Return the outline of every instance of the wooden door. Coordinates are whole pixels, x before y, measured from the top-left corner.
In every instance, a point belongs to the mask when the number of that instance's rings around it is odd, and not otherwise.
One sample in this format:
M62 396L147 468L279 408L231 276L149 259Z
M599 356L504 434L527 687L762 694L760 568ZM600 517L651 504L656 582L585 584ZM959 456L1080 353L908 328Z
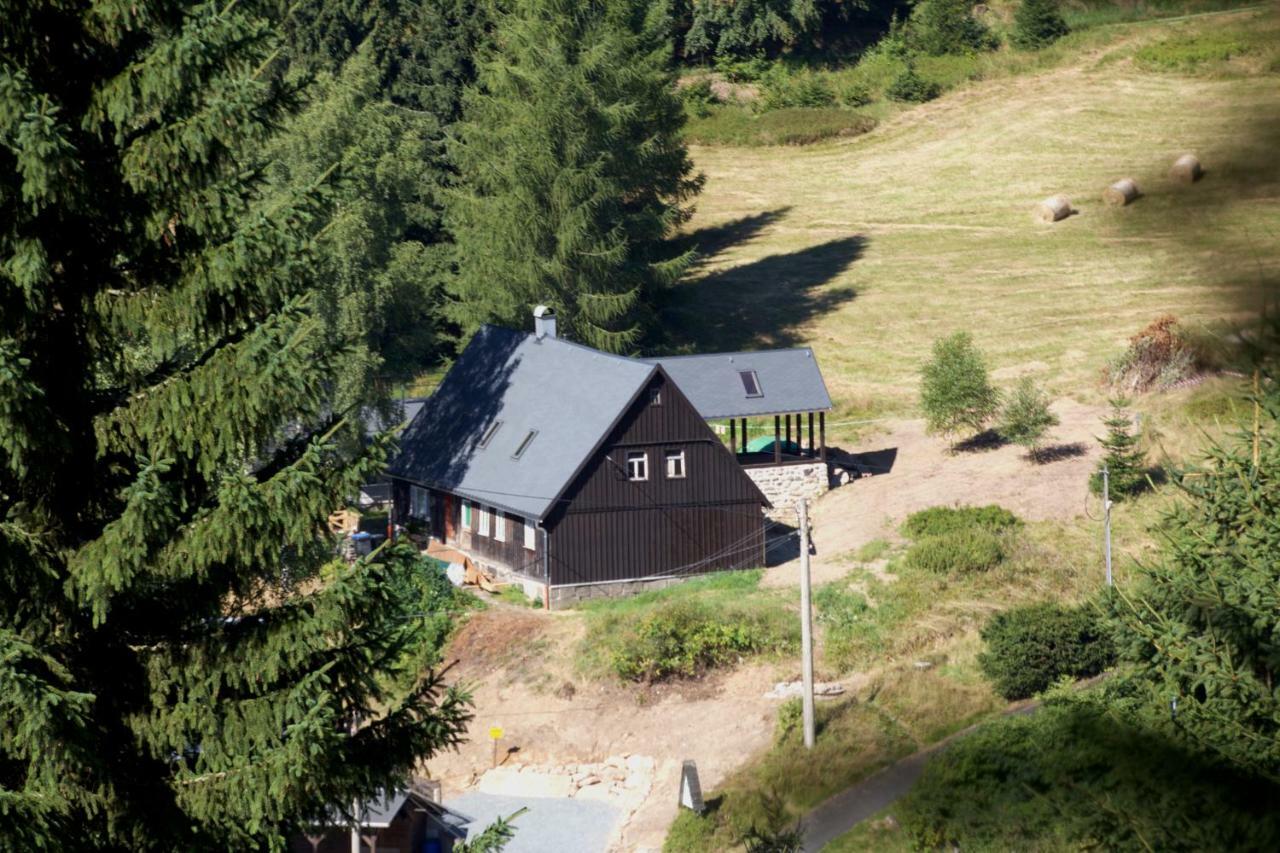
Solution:
M456 543L455 501L452 495L444 496L443 525L444 536L443 541L447 543Z

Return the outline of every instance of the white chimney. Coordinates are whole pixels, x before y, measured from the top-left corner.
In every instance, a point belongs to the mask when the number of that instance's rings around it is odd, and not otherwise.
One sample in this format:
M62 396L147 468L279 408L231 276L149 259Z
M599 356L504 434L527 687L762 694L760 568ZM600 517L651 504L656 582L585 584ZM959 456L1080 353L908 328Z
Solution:
M554 310L544 305L538 305L533 312L536 339L557 338L556 317Z

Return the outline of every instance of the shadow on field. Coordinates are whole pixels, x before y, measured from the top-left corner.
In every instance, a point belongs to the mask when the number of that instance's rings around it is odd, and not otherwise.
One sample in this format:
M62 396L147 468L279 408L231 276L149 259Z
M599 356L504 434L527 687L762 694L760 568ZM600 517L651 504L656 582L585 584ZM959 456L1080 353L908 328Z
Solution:
M800 338L797 330L810 319L836 309L857 296L852 287L823 287L841 274L862 255L868 240L860 235L834 240L791 253L775 255L714 273L676 287L670 295L662 317L672 349L685 352L727 351L798 345Z
M791 210L792 206L783 206L680 235L671 241L673 255L678 255L690 250L697 251L696 260L688 273L694 274L709 261L731 247L749 242L771 225L783 219Z

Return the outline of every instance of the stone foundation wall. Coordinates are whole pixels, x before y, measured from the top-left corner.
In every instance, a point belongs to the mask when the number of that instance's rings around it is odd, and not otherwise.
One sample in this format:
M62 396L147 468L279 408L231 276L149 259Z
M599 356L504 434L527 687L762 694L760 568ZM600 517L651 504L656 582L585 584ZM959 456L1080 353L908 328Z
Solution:
M552 586L550 593L550 599L552 610L579 602L598 598L626 596L642 592L660 589L685 581L688 577L670 577L639 580L569 586Z
M815 499L830 489L828 466L826 462L815 461L810 463L744 468L746 472L774 506L768 513L769 517L795 520L794 506L803 498Z

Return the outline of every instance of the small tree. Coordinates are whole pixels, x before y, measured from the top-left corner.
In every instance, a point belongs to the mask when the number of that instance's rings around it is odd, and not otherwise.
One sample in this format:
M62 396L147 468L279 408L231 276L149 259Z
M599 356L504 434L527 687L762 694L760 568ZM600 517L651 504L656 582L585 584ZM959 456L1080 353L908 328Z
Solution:
M1132 415L1126 410L1130 403L1127 398L1119 397L1110 399L1111 413L1103 422L1108 431L1107 436L1098 440L1105 451L1105 456L1090 481L1091 490L1099 495L1102 490L1102 468L1107 468L1109 475L1109 493L1112 499L1121 499L1142 489L1146 483L1145 455L1139 447L1140 437L1133 429Z
M1004 406L997 431L1003 439L1028 448L1030 457L1034 458L1048 429L1059 424L1059 419L1050 411L1048 397L1035 384L1030 376L1022 378Z
M1170 719L1180 735L1235 764L1280 782L1280 658L1275 641L1280 620L1280 463L1280 391L1271 383L1258 400L1257 420L1252 428L1210 448L1204 463L1175 476L1175 483L1190 498L1173 506L1160 528L1166 543L1160 560L1141 569L1145 578L1133 599L1117 595L1122 655L1133 664L1134 700L1158 720Z
M1027 50L1039 49L1055 41L1068 33L1069 29L1059 10L1058 0L1023 0L1015 13L1012 40L1015 46Z
M922 369L921 403L925 413L927 429L931 434L953 436L963 429L980 432L999 407L999 394L990 383L985 362L968 332L957 332L949 337L934 341L931 360Z
M922 0L915 7L909 19L908 31L910 44L922 53L935 56L950 54L961 54L992 49L996 43L989 29L973 15L974 0Z

